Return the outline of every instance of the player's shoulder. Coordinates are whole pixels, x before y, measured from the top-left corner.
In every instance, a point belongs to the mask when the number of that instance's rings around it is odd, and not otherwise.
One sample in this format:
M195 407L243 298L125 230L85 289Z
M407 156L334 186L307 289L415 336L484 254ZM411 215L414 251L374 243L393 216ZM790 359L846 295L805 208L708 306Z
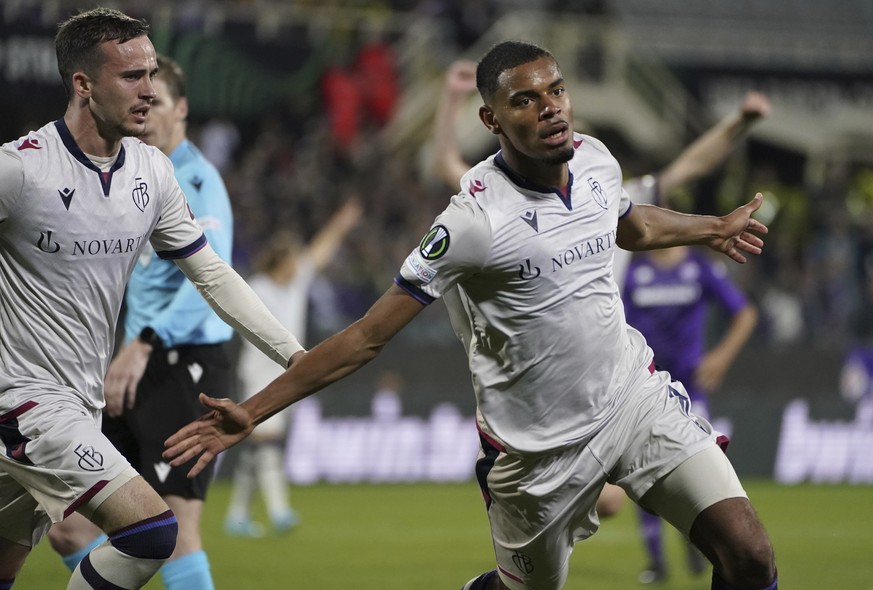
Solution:
M63 147L59 134L54 123L49 123L38 129L33 130L15 140L3 144L2 149L19 161L32 160L42 160Z
M505 169L498 164L499 152L480 162L468 171L461 179L461 191L459 195L468 197L477 203L480 209L487 209L493 206L503 204L508 194L518 193L517 186L508 175Z
M612 154L604 143L596 137L590 135L579 133L574 133L574 147L577 152L593 152L597 154L612 158Z

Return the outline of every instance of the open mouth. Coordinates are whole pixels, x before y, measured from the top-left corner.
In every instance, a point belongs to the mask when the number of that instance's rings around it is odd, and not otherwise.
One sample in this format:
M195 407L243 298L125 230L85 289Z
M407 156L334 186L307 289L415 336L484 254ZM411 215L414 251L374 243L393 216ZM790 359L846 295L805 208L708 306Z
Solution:
M541 137L548 145L560 145L566 142L569 134L569 127L565 124L553 125L548 129L546 134Z
M148 105L141 107L132 110L132 114L138 123L144 123L147 118L150 108Z

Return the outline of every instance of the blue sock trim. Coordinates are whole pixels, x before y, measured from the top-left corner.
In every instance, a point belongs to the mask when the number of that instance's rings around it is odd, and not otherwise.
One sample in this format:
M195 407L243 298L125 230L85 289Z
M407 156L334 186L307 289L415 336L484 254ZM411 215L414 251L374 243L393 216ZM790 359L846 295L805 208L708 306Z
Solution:
M470 586L470 590L481 590L485 588L487 583L491 578L497 574L497 570L493 570L482 575Z
M207 554L203 550L188 554L165 563L160 570L162 580L167 590L215 590Z
M0 590L11 590L12 586L14 582L15 578L11 578L13 579L1 580L0 581Z
M178 530L178 525L175 515L169 510L160 515L136 523L110 535L110 541L116 549L135 558L156 559L165 560L171 556L175 547Z
M76 567L90 552L108 539L108 535L102 534L96 538L88 545L82 549L62 557L62 561L71 572L75 570ZM2 590L2 586L0 586L0 590Z

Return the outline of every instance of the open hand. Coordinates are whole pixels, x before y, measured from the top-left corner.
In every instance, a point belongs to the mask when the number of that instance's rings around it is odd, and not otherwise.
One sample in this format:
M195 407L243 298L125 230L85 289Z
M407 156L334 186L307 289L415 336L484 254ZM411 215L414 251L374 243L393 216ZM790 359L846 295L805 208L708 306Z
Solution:
M713 249L725 254L737 262L746 263L745 253L757 255L761 253L764 242L757 234L765 234L769 231L765 225L751 217L753 213L759 209L763 202L763 197L762 193L757 193L753 200L721 218L723 225L718 234L709 239L706 243Z
M216 399L201 393L199 399L204 406L212 410L207 414L185 426L165 441L166 449L162 456L174 467L181 465L200 455L195 465L189 470L188 477L193 478L203 470L218 454L243 440L252 432L254 425L248 412L241 406L226 398Z

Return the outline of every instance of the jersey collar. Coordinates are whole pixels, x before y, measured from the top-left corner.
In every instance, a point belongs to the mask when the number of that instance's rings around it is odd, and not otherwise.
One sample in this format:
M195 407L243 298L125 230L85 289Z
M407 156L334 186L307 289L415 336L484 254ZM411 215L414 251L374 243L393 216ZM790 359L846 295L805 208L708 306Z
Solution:
M112 178L114 172L123 166L126 153L123 145L120 146L118 155L114 163L108 172L104 173L87 157L77 144L62 117L54 122L57 131L63 143L72 156L84 166L92 170L98 174L105 198L109 196Z
M502 155L502 150L496 154L494 160L495 164L503 171L512 182L521 188L545 194L554 194L558 196L567 209L572 211L572 202L571 197L574 178L572 171L570 171L567 185L566 196L560 188L538 184L528 180L512 170L506 162Z

